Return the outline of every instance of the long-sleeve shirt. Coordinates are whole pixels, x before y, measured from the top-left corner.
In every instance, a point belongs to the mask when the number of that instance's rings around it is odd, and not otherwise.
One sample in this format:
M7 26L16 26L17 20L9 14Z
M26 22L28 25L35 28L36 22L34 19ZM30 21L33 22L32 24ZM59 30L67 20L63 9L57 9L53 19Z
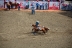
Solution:
M35 10L35 7L33 6L32 5L31 10Z

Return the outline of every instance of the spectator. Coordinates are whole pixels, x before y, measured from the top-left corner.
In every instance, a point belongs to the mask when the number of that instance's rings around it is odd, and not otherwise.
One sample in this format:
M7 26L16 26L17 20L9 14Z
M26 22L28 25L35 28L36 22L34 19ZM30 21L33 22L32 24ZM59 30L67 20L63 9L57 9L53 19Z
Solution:
M18 2L18 9L20 12L20 4Z
M40 1L40 11L42 8L42 3Z
M45 8L47 11L48 7L48 4L46 2L45 4Z
M42 10L44 10L44 3L42 3Z
M9 2L8 1L6 5L8 10L10 10L10 6L11 6Z
M28 9L29 7L29 2L26 2L26 8L24 9Z
M39 5L37 1L36 5L36 9L39 9Z

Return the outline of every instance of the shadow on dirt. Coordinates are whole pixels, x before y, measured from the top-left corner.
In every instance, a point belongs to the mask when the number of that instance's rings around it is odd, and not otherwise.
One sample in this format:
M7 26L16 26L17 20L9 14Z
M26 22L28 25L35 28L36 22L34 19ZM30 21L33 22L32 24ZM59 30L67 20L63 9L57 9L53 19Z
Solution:
M71 30L66 30L66 34L69 34L67 35L68 39L67 38L68 42L69 48L72 48L72 30L70 29Z
M23 34L27 34L29 36L35 36L33 35L37 36L40 35L44 35L44 33L40 32L30 32L26 33Z
M72 18L72 14L71 16L72 12L70 11L62 11L64 12L59 12L59 14L70 17L71 18Z
M0 48L3 48L4 46L4 42L7 41L8 41L8 40L4 38L0 35Z
M2 46L2 39L3 39L1 35L0 37L0 48L2 48L3 44Z
M66 33L70 35L72 35L72 30L66 30Z
M30 16L34 15L32 16L36 15L31 13L31 12L26 13Z
M27 14L32 15L31 13L27 13Z

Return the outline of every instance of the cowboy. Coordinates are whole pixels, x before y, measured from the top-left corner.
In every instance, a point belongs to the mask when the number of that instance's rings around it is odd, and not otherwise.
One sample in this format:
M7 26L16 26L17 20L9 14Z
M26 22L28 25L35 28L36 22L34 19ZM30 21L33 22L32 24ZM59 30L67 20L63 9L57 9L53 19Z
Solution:
M35 14L35 8L33 4L32 3L31 11L32 9L31 13L34 14Z
M42 29L40 25L39 26L39 21L36 21L36 28L40 30Z

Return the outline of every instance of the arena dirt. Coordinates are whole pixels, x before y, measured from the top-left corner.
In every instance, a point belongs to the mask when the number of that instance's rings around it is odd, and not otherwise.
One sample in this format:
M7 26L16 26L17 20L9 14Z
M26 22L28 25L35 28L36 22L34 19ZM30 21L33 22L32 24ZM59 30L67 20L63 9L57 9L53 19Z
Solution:
M14 11L0 11L0 48L72 48L72 12L67 11L57 12L51 12L53 11L49 12L50 11L46 12L36 12L36 13L35 15L31 15L31 12L21 11L16 11L12 10ZM50 28L50 29L45 35L41 33L43 32L38 33L35 35L33 34L31 28L32 30L32 26L30 26L36 22L36 21L40 21L40 25Z

